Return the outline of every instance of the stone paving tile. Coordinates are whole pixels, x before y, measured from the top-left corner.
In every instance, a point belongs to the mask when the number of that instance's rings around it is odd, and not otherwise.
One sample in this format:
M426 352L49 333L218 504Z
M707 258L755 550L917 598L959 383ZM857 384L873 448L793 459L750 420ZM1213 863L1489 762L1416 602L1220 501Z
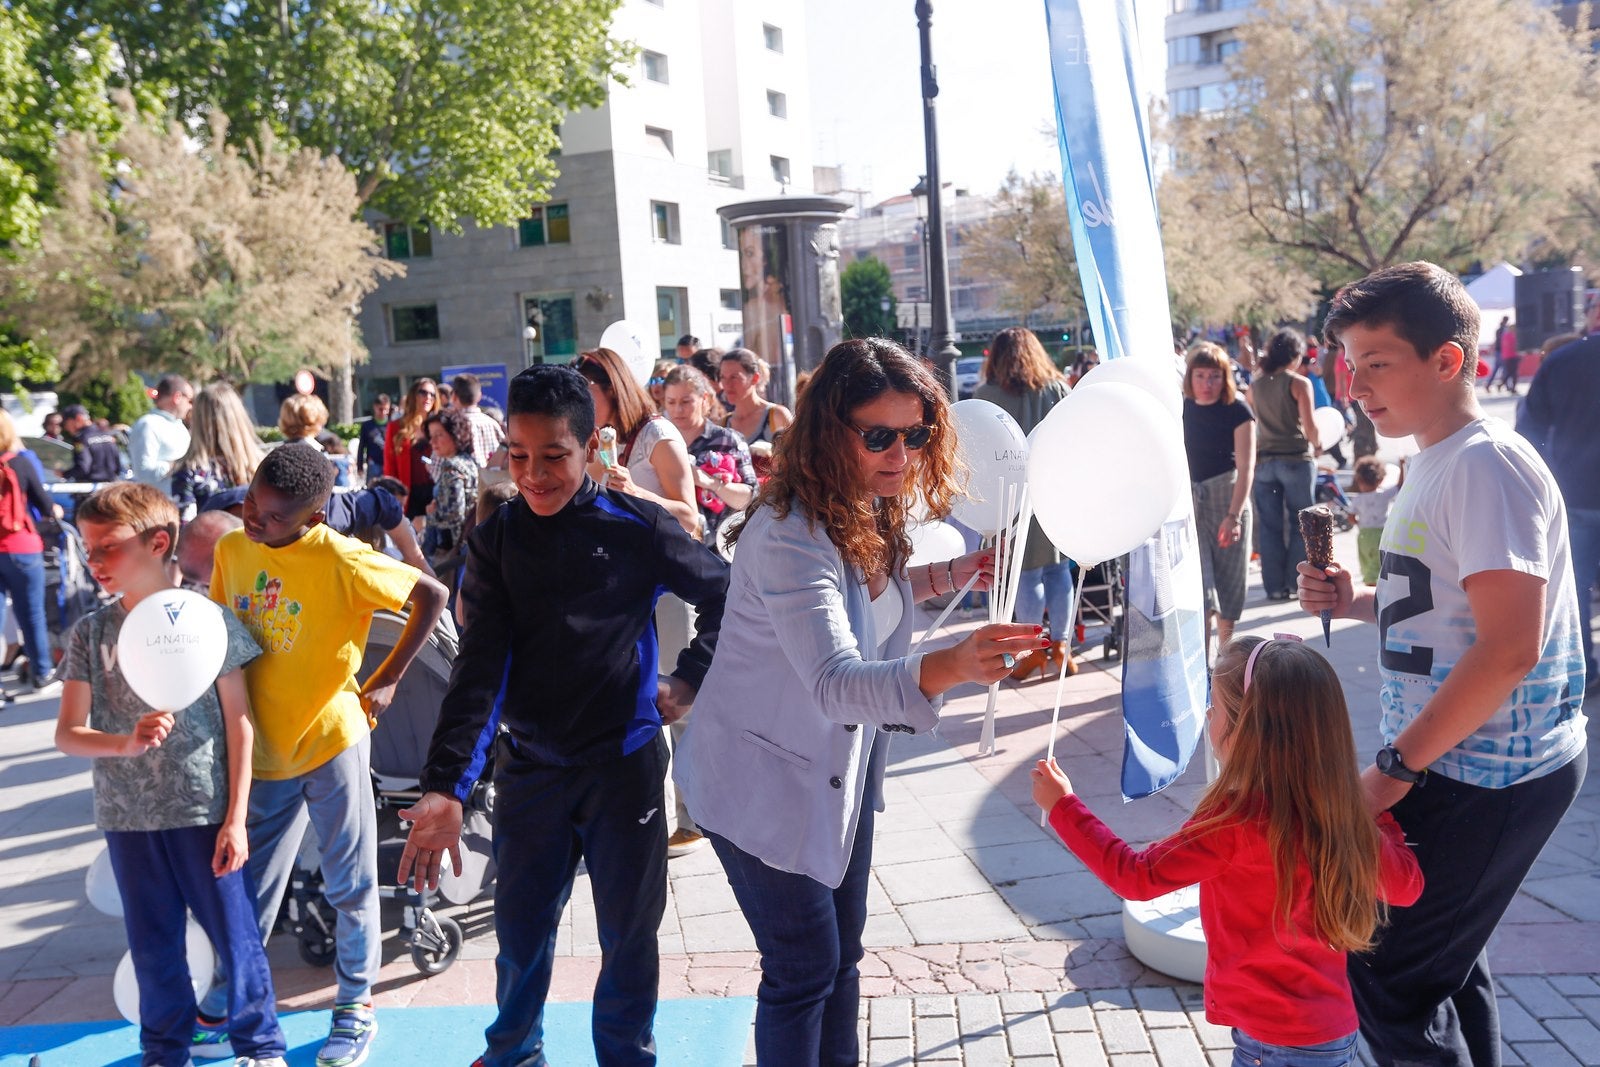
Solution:
M1012 1054L1017 1057L1051 1055L1055 1047L1054 1037L1048 1018L1040 1005L1027 1015L1006 1015L1006 1035Z
M1549 1018L1542 1021L1545 1028L1579 1061L1586 1064L1600 1064L1600 1029L1586 1019Z
M1574 1057L1562 1046L1553 1042L1542 1043L1534 1042L1514 1044L1513 1049L1526 1063L1538 1067L1590 1067Z
M1206 1067L1208 1061L1205 1052L1194 1034L1186 1029L1158 1029L1152 1031L1151 1038L1161 1067Z
M963 856L952 858L876 866L878 878L890 900L898 906L991 892L990 884L976 867ZM963 939L946 937L940 941Z
M906 924L919 943L930 944L952 941L988 941L1027 938L1027 929L1006 904L992 893L984 893L905 905L900 910Z
M1128 1010L1110 1009L1096 1012L1096 1018L1106 1050L1111 1054L1130 1053L1148 1051L1151 1047L1150 1039L1137 1012Z
M1105 1050L1097 1035L1091 1032L1069 1032L1056 1034L1056 1049L1061 1063L1078 1067L1105 1067L1108 1063Z
M1546 979L1534 976L1507 976L1499 979L1499 984L1504 992L1512 996L1536 1018L1547 1019L1580 1014Z

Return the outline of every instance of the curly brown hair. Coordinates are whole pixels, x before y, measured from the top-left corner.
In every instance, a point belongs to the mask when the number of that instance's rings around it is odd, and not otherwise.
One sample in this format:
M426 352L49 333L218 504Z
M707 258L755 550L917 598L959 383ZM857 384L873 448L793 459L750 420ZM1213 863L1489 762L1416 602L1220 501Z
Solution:
M948 516L954 498L964 491L966 471L959 457L945 392L924 365L900 346L882 338L862 338L835 344L811 378L792 424L780 434L774 447L772 474L745 515L770 506L779 519L798 509L812 523L821 522L846 563L870 574L904 564L912 550L906 529L909 509L920 496L931 518ZM923 421L933 432L925 448L911 452L911 475L896 498L872 498L857 459L860 440L851 414L889 391L917 396L923 404ZM728 538L735 543L745 521L741 519Z
M470 420L465 412L452 408L430 414L424 422L424 433L434 423L440 424L456 446L457 454L472 457L474 453L474 445Z

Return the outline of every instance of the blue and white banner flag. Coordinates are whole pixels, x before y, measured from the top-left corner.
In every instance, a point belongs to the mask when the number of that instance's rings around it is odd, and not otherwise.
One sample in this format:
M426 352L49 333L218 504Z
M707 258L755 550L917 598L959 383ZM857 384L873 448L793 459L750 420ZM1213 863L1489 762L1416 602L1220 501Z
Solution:
M1102 359L1135 358L1173 362L1173 339L1155 195L1156 182L1150 146L1143 28L1161 39L1159 17L1142 26L1136 0L1045 0L1067 204L1088 316ZM1208 685L1204 648L1204 604L1192 503L1186 499L1160 532L1131 554L1126 576L1123 703L1126 738L1121 787L1125 800L1148 796L1169 784L1185 770L1202 732Z

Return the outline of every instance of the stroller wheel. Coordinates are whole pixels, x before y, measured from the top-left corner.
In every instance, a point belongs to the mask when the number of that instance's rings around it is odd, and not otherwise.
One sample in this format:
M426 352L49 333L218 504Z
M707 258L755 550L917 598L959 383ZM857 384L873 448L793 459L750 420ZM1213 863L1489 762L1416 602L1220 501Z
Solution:
M298 942L298 951L303 961L311 966L328 967L334 963L336 956L336 943L333 938L308 929Z
M412 937L411 954L415 966L422 974L431 975L442 973L454 963L460 952L463 942L463 933L458 923L449 917L437 917L429 910L423 910L417 928Z

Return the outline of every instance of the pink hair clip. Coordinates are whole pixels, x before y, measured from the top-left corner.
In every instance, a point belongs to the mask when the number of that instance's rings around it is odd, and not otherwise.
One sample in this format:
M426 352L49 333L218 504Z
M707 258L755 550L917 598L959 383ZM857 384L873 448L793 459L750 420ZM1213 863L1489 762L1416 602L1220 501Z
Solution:
M1298 643L1303 643L1303 638L1291 633L1274 633L1271 639L1263 640L1254 647L1248 657L1245 667L1242 692L1247 692L1253 675L1253 671L1257 658L1265 647L1273 641L1288 641Z

